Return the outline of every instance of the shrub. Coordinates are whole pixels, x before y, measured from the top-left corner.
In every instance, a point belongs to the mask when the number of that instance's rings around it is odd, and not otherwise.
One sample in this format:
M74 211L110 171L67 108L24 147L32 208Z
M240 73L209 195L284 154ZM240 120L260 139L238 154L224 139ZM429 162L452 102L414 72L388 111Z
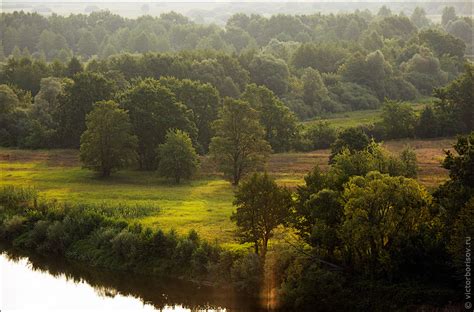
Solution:
M329 148L336 139L337 133L336 129L331 126L327 121L319 121L307 127L303 135L303 139L306 144L305 144L310 150L317 149L322 149Z
M4 209L16 211L21 211L25 208L34 206L37 200L38 196L37 192L31 188L27 188L17 187L10 185L5 185L0 190L0 212L2 207Z
M15 215L5 220L0 228L0 237L3 237L8 239L16 236L21 233L24 226L25 221L26 223L26 218L22 216Z
M235 261L231 269L231 279L233 284L236 288L239 291L258 296L260 292L263 273L263 268L262 264L258 255L254 253L251 253L246 256Z

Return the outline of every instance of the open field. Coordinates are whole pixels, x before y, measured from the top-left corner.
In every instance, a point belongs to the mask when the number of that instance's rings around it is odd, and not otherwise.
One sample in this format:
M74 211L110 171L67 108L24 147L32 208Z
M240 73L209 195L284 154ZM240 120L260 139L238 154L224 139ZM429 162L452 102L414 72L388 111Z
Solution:
M308 125L316 122L321 120L326 121L335 128L343 129L362 125L371 124L381 121L381 117L382 107L377 109L365 110L350 111L341 113L337 113L329 114L319 119L304 121L303 124ZM426 104L432 102L434 98L426 97L410 103L413 105L414 110L418 112L422 110Z
M106 180L97 178L93 172L81 168L76 150L44 150L36 151L0 149L0 184L10 184L36 187L41 196L67 202L79 202L97 204L104 203L130 205L150 205L157 208L156 213L136 220L144 225L165 229L175 228L179 233L185 233L194 228L206 239L235 246L234 227L229 218L232 212L233 188L229 183L223 180L207 158L202 159L201 173L195 180L175 186L160 178L154 173L129 170L119 172ZM434 140L404 140L387 142L385 146L395 154L408 144L416 150L419 163L419 181L431 189L447 178L447 172L438 165L444 156L443 149L449 148L455 140L452 139L438 139ZM317 164L326 169L329 150L319 150L305 153L285 153L272 155L267 167L271 175L275 176L280 184L292 187L302 183L304 175Z

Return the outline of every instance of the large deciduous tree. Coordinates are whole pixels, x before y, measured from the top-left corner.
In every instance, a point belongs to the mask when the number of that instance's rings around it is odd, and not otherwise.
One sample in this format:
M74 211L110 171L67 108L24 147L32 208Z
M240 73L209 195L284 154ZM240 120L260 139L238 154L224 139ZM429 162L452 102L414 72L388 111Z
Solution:
M274 229L281 224L285 224L290 213L293 204L290 190L278 186L274 180L269 177L266 173L262 174L255 173L239 187L235 196L234 205L238 208L230 218L238 225L239 233L244 242L251 242L254 244L255 252L265 259L269 239L273 236Z
M110 81L100 74L88 72L82 72L75 75L72 82L67 83L64 87L64 92L62 92L59 98L59 107L57 112L58 126L58 135L62 146L67 147L78 147L80 142L80 137L85 129L85 120L86 116L92 109L94 103L103 100L110 100L113 95L113 86Z
M341 231L343 240L352 258L352 263L357 270L362 270L372 274L392 271L396 264L391 257L405 247L406 241L418 234L422 228L431 222L429 207L431 200L430 194L419 184L414 180L401 177L392 177L375 172L371 172L365 177L357 176L352 178L345 187L343 195L344 203L344 220Z
M219 167L234 185L238 185L241 178L246 174L262 166L271 150L270 146L264 138L265 132L259 121L258 112L252 108L248 103L241 100L235 100L227 98L224 103L219 115L219 119L214 122L214 129L216 136L212 138L210 146L210 153Z
M274 92L280 96L286 93L288 89L289 79L289 70L287 65L282 59L277 59L270 55L256 55L252 61L249 66L250 73L253 81L260 85L264 85Z
M157 149L158 145L164 143L166 134L169 129L180 129L187 132L194 140L196 133L196 129L194 123L190 121L189 112L184 105L177 101L175 95L167 88L161 85L158 80L149 78L137 82L128 89L121 95L120 104L129 111L132 124L134 131L138 138L138 152L140 169L151 170L156 169L157 161Z
M135 152L137 139L132 133L129 117L126 111L122 109L113 101L100 101L95 104L93 110L87 115L86 120L87 130L81 135L80 157L85 167L99 172L102 177L108 177L115 170L121 169L131 163L135 158Z
M209 147L210 142L212 135L211 123L217 119L218 110L220 102L219 94L215 87L207 83L205 84L198 81L194 81L186 79L180 80L170 77L164 77L159 80L160 84L170 89L176 96L177 100L183 103L186 107L192 111L192 120L195 124L197 128L197 141L201 152L207 152Z
M258 86L254 84L249 84L242 96L242 99L248 102L251 106L253 108L258 111L260 121L265 129L265 138L270 144L273 150L278 152L287 151L291 148L297 133L296 118L292 112L277 98L271 90L263 86Z

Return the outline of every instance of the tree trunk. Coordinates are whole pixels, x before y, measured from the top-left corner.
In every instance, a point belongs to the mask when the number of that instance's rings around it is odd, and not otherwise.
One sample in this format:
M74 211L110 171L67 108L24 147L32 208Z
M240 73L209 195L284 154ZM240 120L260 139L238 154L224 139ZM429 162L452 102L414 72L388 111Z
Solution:
M262 262L266 261L265 260L266 255L267 251L268 240L270 240L266 237L264 237L262 246L262 250L261 254Z
M109 177L110 175L110 169L108 168L102 168L102 177Z
M258 256L259 253L259 250L258 241L255 241L254 244L255 252Z

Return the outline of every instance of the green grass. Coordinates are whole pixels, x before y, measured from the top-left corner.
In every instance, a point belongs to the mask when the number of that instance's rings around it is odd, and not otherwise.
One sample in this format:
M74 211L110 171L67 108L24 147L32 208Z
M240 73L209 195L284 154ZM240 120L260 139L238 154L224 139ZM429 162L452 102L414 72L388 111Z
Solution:
M229 220L233 209L232 203L234 194L233 187L218 174L206 158L202 159L202 171L196 179L176 186L158 177L155 173L131 170L117 172L107 179L98 178L94 172L81 168L77 150L39 150L35 151L4 149L0 149L0 186L9 184L35 187L43 199L55 199L61 202L93 204L101 204L132 207L142 217L128 220L140 223L148 227L166 230L174 229L179 233L184 234L194 229L205 239L211 242L216 242L227 248L238 249L247 247L239 244L235 235L236 225ZM418 180L427 187L434 188L447 178L447 172L439 165L444 156L443 150L452 147L453 139L434 139L432 140L402 140L386 142L384 146L394 153L398 153L407 143L415 149L420 167ZM275 154L271 156L267 165L268 172L277 179L278 184L292 188L304 183L303 177L317 164L325 171L328 166L329 149L302 153L295 152ZM140 207L149 208L140 213Z
M193 181L176 186L156 177L154 173L134 171L120 171L108 179L98 178L93 172L76 167L65 167L49 166L41 162L0 162L0 184L7 184L27 186L32 186L40 192L40 196L47 199L56 199L61 202L95 204L107 203L108 204L151 206L159 208L157 214L134 220L150 227L168 230L174 229L183 234L195 228L203 238L220 243L235 243L234 234L235 227L229 218L232 212L233 190L229 183L222 180L209 178Z
M380 107L379 109L365 110L354 111L348 112L328 114L320 118L315 119L303 122L303 124L308 125L316 122L321 120L329 122L330 125L336 128L341 129L363 125L377 123L375 122L381 121L381 114L382 110ZM427 97L416 101L410 102L415 110L416 111L421 111L426 104L432 102L433 98Z

